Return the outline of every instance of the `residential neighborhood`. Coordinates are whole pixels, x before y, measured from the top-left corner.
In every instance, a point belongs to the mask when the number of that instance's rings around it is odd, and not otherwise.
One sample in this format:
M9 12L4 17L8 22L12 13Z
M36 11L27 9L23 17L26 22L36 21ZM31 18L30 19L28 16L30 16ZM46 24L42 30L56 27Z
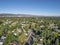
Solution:
M54 18L50 17L1 17L0 20L0 45L60 45L60 18L58 17L52 17Z

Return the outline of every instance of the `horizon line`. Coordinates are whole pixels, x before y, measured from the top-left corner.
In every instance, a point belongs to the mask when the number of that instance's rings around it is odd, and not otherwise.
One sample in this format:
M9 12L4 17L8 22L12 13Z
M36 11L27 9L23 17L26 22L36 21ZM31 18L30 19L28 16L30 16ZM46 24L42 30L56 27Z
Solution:
M58 17L59 16L60 18L60 15L56 14L58 15L48 15L38 14L34 14L22 13L0 13L1 14L14 14L19 15L19 14L23 15L34 16L41 16L52 17L53 16L54 17Z

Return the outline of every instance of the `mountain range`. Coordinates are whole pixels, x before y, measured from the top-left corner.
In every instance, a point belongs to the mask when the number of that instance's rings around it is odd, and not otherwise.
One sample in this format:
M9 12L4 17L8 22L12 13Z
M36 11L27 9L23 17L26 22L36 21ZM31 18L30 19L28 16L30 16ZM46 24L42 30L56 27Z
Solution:
M2 13L1 15L0 13L0 17L60 17L60 16L43 16L39 15L41 16L37 15L27 14L12 14L6 13Z

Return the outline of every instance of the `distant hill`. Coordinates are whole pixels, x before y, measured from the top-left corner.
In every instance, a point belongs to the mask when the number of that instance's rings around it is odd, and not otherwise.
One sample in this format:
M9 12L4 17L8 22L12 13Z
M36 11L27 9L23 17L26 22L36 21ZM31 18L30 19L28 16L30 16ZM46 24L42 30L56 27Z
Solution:
M4 14L0 14L0 17L31 17L35 16L35 15L23 14L6 14L2 13Z
M0 13L0 17L60 17L60 16L40 16L36 15L26 14L14 14L2 13L1 15Z

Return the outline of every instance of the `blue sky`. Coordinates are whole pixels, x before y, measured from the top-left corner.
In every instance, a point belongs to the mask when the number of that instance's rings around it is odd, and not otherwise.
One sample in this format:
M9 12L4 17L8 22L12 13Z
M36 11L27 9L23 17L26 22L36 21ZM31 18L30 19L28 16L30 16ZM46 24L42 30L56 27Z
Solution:
M50 16L60 16L60 0L0 0L0 13L13 13L26 14L30 14L37 15Z

